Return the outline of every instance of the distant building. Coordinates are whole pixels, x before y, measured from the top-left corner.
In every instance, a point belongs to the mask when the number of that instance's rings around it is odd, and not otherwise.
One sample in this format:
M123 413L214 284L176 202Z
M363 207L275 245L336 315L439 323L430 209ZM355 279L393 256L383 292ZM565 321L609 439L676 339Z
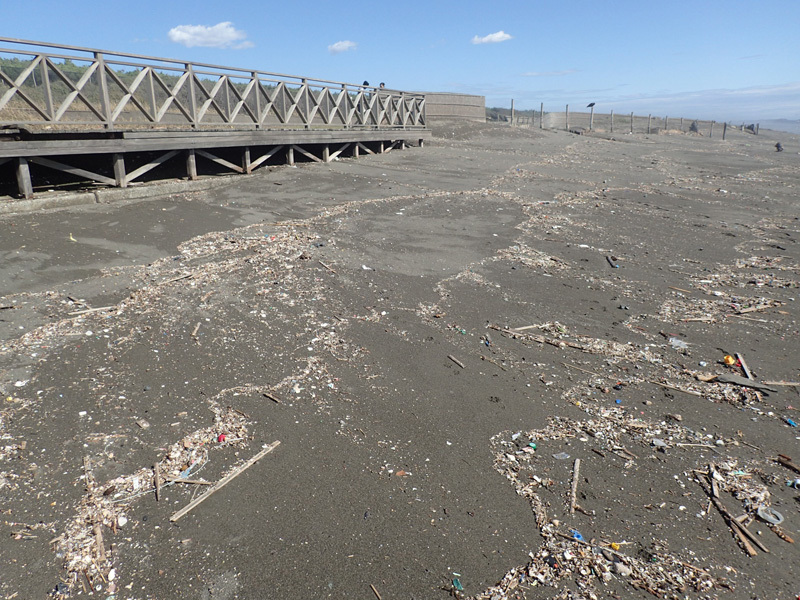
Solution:
M426 117L429 122L439 119L452 119L484 122L486 118L485 96L440 92L423 92L426 97Z

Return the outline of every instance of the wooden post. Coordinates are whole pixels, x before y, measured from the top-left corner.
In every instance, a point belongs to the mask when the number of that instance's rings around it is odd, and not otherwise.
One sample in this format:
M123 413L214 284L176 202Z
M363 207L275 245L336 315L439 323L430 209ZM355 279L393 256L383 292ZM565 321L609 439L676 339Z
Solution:
M540 129L543 129L543 103L544 102L540 103Z
M728 122L724 122L723 125L723 129L722 140L724 141L726 137L727 123Z
M195 80L191 63L187 63L185 66L189 81L189 87L188 85L191 120L191 126L196 129L197 125L197 99L195 85Z
M255 83L254 87L255 97L255 111L257 119L255 127L256 129L260 129L262 124L261 101L261 94L260 83L257 72L253 71L251 74L251 78Z
M304 113L305 129L310 129L310 122L309 117L310 113L309 98L310 88L309 88L307 79L302 79L302 87L301 87L304 98Z
M323 162L327 163L330 162L330 148L329 144L325 144L323 147L323 152L322 154Z
M664 123L664 130L667 131L668 129L668 116L665 116Z
M188 150L186 165L187 163L187 173L190 180L197 180L198 177L196 163L196 157L194 148Z
M353 154L355 158L359 158L359 153L360 151L359 144L358 142L354 142L353 147L354 145L354 154Z
M592 131L593 129L593 120L594 110L594 106L591 106L590 109L590 117L589 130Z
M712 119L710 126L710 132L709 137L712 138L713 138L713 130L714 122Z
M651 124L652 116L650 113L648 116L648 120L647 133L650 134L651 134Z
M610 115L610 132L613 133L614 119L614 114L613 110L611 110Z
M251 155L249 147L245 147L243 151L242 158L242 166L244 173L248 174L252 173L251 162Z
M127 187L127 179L124 159L124 155L120 153L115 153L113 156L113 167L116 186L123 188Z
M295 164L294 155L294 149L293 145L289 144L287 147L287 151L286 158L287 164L291 166Z
M55 111L51 86L49 78L49 71L47 61L42 60L40 64L43 86L46 111L48 116L48 120L52 121L55 120Z
M630 117L630 133L633 134L634 130L634 114L635 113L631 112Z
M679 127L681 132L683 132L683 119L681 116L680 121L680 125Z
M514 124L515 114L514 99L512 99L511 102L511 126L515 125Z
M28 199L33 197L33 193L32 184L29 165L27 159L20 156L17 161L17 165L16 174L19 192L22 197Z
M759 134L759 130L760 124L758 123L757 122L756 127L755 134L757 135Z
M98 65L96 73L98 81L100 92L101 111L103 115L104 123L104 127L110 130L114 128L111 115L110 100L108 89L104 59L102 53L94 52L94 58Z
M569 131L569 106L567 103L566 108L566 116L565 127L566 131Z
M379 152L380 154L384 153L385 146L383 141L380 141L379 146Z

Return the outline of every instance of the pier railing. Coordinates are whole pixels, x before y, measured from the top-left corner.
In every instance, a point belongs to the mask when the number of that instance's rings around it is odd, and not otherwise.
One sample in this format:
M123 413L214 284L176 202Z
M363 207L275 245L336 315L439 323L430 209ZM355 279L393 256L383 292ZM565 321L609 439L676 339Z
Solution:
M425 129L425 95L421 94L261 71L129 54L0 37L0 127L15 127L41 131L100 131L152 129L174 130L375 129Z

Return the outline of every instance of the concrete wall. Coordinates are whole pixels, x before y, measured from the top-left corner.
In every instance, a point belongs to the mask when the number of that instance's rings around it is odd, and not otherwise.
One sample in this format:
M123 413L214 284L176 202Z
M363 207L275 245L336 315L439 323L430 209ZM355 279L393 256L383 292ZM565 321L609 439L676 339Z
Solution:
M454 119L476 121L485 121L485 96L449 93L425 92L426 98L426 116L429 121L434 121L438 119Z

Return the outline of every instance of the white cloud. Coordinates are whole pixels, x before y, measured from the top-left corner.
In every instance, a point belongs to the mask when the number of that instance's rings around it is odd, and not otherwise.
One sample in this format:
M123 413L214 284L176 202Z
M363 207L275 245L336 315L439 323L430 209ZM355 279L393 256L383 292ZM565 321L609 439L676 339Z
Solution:
M474 36L471 41L472 44L497 43L505 41L512 39L512 36L508 34L501 30L497 32L484 36L485 37Z
M572 74L578 71L575 69L569 69L565 70L558 71L536 72L527 72L522 74L523 76L528 77L539 77L562 76Z
M228 21L211 26L199 25L180 25L171 29L168 33L169 39L173 42L189 47L201 46L205 47L242 49L252 47L253 43L246 40L247 35L244 31L238 30Z
M356 49L357 45L356 43L348 40L343 40L328 46L328 51L332 54L336 54Z

